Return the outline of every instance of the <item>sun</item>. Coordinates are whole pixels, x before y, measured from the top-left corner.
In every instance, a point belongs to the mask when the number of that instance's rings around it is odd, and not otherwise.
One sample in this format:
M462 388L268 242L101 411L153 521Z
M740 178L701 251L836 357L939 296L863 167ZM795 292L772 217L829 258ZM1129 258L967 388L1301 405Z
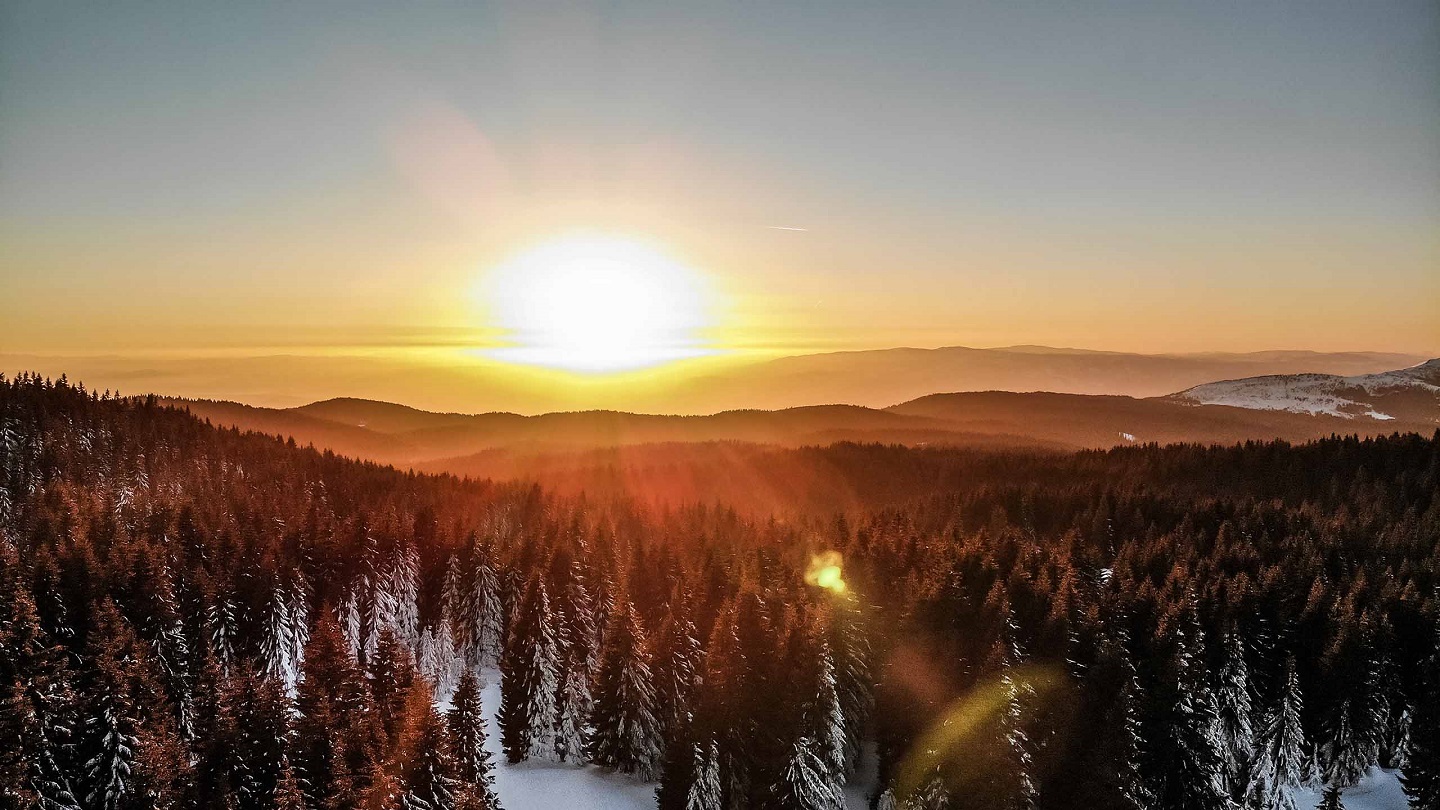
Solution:
M634 370L711 353L702 341L702 331L712 325L714 294L706 277L644 241L602 234L579 234L556 239L524 251L501 262L484 278L480 292L495 324L505 331L508 344L489 353L508 362L594 373Z

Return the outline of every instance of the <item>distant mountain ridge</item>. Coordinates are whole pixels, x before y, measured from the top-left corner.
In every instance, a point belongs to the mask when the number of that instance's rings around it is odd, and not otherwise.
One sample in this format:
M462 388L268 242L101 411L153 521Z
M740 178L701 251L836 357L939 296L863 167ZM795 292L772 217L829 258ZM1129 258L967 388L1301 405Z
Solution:
M1407 367L1426 360L1423 356L1370 352L1329 353L1281 351L1239 353L1146 354L1022 345L997 348L894 348L759 358L740 355L694 364L680 363L635 381L582 378L557 380L553 372L506 365L477 354L462 354L443 364L396 354L350 354L187 357L161 356L49 357L0 353L0 369L31 370L57 378L63 373L98 390L162 393L179 398L233 401L275 408L296 406L338 396L342 402L312 409L327 418L344 412L343 399L405 403L427 412L509 412L530 414L597 409L629 412L705 415L721 411L754 409L777 410L829 402L880 409L938 392L1014 391L1156 397L1216 381L1311 372L1353 377ZM396 407L380 420L386 425L405 424L414 416ZM353 424L363 421L343 416L337 420Z
M257 408L228 402L169 400L215 423L284 436L344 454L421 470L510 477L564 466L567 458L597 450L665 446L664 459L683 458L674 446L728 443L790 447L850 442L1065 449L1100 448L1133 443L1231 443L1279 438L1299 442L1336 434L1434 431L1440 420L1440 359L1397 371L1348 377L1310 374L1266 376L1205 384L1168 396L1139 399L1128 396L996 391L931 394L884 408L843 405L818 405L772 410L745 409L693 416L641 414L602 410L559 412L530 416L500 412L481 414L432 413L402 405L341 397L289 409ZM617 457L628 463L654 463L655 454L632 449Z
M1319 372L1344 375L1368 374L1411 365L1426 358L1411 355L1363 352L1325 353L1302 351L1269 351L1249 353L1143 354L1034 346L1018 346L982 349L956 346L931 349L904 348L840 352L785 357L696 380L693 398L716 409L743 407L775 409L818 402L839 402L881 408L938 392L1008 391L1157 397L1212 381L1272 374Z
M1174 400L1204 405L1224 405L1249 409L1333 416L1345 419L1370 419L1385 422L1391 421L1440 423L1440 359L1433 359L1412 367L1379 373L1350 376L1322 374L1268 375L1203 384L1171 395Z

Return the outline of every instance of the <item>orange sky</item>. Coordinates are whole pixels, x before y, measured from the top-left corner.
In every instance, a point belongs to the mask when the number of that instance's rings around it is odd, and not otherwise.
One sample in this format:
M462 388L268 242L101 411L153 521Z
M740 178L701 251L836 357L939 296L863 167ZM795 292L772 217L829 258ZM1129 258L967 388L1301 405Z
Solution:
M1180 3L1143 16L1110 9L1083 16L996 6L949 10L838 5L825 19L780 8L767 14L579 4L543 16L511 3L471 10L369 8L342 22L308 9L259 9L224 15L186 5L122 15L16 5L0 25L0 277L5 303L0 352L53 354L381 352L423 362L502 344L509 338L473 289L510 256L578 230L651 243L708 280L715 322L696 339L718 352L797 352L856 347L1039 344L1150 352L1292 348L1440 353L1440 109L1433 78L1440 62L1433 5L1245 7L1246 20Z

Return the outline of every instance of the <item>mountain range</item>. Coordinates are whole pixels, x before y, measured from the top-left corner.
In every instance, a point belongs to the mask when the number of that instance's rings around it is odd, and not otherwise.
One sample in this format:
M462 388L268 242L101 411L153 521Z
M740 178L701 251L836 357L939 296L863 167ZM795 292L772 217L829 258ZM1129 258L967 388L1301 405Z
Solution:
M1393 353L1272 351L1248 353L1142 354L1031 346L996 347L897 348L764 358L740 354L675 363L660 372L593 378L503 364L473 351L442 354L337 350L321 354L55 357L0 354L0 368L31 370L57 378L62 372L96 390L121 390L127 393L160 392L179 398L238 401L278 409L332 397L406 403L429 411L543 413L596 408L632 412L700 415L747 409L777 410L826 403L882 408L938 392L1029 391L1157 397L1218 380L1304 373L1361 376L1411 366L1427 358Z
M931 394L879 409L852 405L817 405L771 410L735 410L697 416L644 414L600 410L551 413L531 416L500 412L478 414L434 413L391 403L340 397L289 409L262 408L222 401L168 400L218 424L285 436L339 453L417 469L496 477L525 477L562 467L583 456L586 463L653 462L655 453L668 458L677 444L733 443L793 447L849 441L915 445L1016 446L1063 450L1155 442L1231 443L1253 439L1306 440L1336 434L1370 435L1400 431L1431 432L1440 424L1440 359L1407 368L1351 377L1312 374L1272 375L1209 383L1160 397L995 391Z

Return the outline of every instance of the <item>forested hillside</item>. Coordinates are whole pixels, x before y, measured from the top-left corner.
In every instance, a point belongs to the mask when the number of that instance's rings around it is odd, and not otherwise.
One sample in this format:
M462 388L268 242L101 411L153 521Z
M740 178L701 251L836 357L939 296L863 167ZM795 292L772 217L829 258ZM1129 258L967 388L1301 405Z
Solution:
M1403 768L1413 808L1440 807L1440 434L1213 447L1149 446L1066 454L844 445L793 450L795 472L829 464L851 491L830 500L798 481L805 506L774 521L709 504L662 511L621 493L558 496L538 487L406 473L208 424L150 399L119 399L26 375L0 386L0 807L109 809L190 807L253 810L500 807L482 742L498 734L507 759L589 763L656 782L660 808L835 808L861 760L875 758L874 805L932 810L1051 808L1206 810L1286 808L1292 785L1322 785L1327 807L1372 764ZM476 674L499 670L499 727L486 728Z

